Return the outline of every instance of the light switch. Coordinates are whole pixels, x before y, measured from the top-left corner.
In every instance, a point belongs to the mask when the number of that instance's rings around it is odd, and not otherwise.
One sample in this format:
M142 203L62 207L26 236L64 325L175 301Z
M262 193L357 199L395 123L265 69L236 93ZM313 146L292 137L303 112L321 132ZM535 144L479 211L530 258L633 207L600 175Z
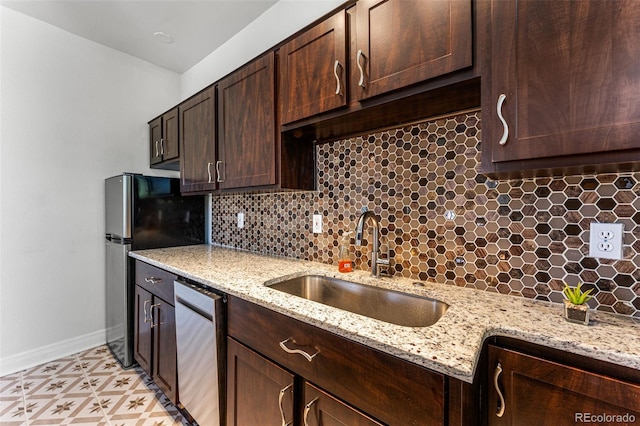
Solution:
M314 214L313 217L312 227L313 229L313 233L316 234L322 233L322 222L323 216L320 214Z

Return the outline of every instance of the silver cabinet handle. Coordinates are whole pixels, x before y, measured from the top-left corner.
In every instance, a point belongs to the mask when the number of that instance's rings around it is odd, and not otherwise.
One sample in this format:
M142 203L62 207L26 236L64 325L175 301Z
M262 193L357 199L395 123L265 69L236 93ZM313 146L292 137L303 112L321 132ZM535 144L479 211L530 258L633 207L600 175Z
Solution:
M338 67L340 66L340 62L337 60L335 60L334 67L334 74L336 81L336 83L337 85L335 94L338 95L342 95L341 92L341 83L340 79L338 75Z
M502 123L503 127L503 134L499 142L500 145L505 145L507 142L509 131L508 125L502 114L502 108L503 104L506 99L506 94L501 94L498 99L497 106L496 110L498 117Z
M208 182L208 183L212 183L211 167L212 163L210 162L207 163Z
M160 154L163 155L164 155L164 140L162 137L160 140Z
M360 74L360 78L358 82L358 86L365 88L364 79L364 70L361 63L360 59L365 57L362 51L363 50L358 50L357 55L356 61Z
M153 328L158 325L160 325L163 323L154 324L153 311L153 309L159 307L160 305L160 303L156 303L158 304L154 304L150 305L150 311L149 309L150 315L150 320L151 324L150 328Z
M159 155L159 150L158 145L159 141L157 139L155 142L155 156L158 157Z
M500 400L500 407L497 409L496 416L501 418L504 414L505 408L505 401L502 393L499 386L498 381L499 377L503 371L500 363L498 363L494 372L494 386Z
M279 343L280 347L286 352L290 354L299 354L303 356L306 360L310 362L320 353L319 349L315 354L312 355L307 354L309 353L303 351L299 349L289 349L286 345L286 343L291 342L295 345L295 342L292 337L289 338Z
M304 426L309 426L308 421L308 414L312 407L312 405L318 401L318 397L317 397L311 401L307 404L306 405L304 411Z
M145 300L143 304L144 320L145 323L150 322L151 322L151 320L148 316L147 305L151 303L151 300Z
M280 390L278 399L280 412L282 421L282 426L288 426L292 424L293 420L287 422L285 416L284 410L282 404L284 396L288 390L292 388L294 384L291 384Z
M224 167L222 167L222 173L221 170L221 166L223 166L223 161L219 160L217 161L216 162L216 166L217 182L224 182L225 180L224 171Z
M151 276L149 277L145 277L144 280L147 283L156 284L160 284L162 281L162 279Z

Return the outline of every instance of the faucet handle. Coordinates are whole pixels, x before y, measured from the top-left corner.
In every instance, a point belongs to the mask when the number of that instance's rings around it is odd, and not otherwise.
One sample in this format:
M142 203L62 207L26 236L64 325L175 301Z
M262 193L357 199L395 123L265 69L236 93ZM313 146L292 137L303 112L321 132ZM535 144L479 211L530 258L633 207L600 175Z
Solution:
M378 266L378 271L380 275L385 276L391 276L391 266L392 268L391 260L389 244L381 245L376 263Z

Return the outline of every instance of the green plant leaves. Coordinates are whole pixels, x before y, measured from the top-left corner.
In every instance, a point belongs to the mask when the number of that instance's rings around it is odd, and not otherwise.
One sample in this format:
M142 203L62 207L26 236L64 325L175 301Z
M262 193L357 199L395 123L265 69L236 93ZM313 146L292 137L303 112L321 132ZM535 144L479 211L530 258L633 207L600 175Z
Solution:
M593 297L590 293L592 293L593 289L588 289L587 291L583 292L581 288L582 283L578 283L578 285L574 288L569 287L565 282L565 286L563 289L563 294L572 304L577 305L581 305L587 302Z

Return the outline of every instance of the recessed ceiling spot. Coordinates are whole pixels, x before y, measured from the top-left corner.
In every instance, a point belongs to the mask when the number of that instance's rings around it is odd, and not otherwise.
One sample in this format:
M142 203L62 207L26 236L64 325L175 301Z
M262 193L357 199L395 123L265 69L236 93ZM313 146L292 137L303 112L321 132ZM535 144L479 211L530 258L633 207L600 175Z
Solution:
M154 34L154 38L159 41L163 43L168 44L172 43L174 40L172 36L163 32L155 32Z

